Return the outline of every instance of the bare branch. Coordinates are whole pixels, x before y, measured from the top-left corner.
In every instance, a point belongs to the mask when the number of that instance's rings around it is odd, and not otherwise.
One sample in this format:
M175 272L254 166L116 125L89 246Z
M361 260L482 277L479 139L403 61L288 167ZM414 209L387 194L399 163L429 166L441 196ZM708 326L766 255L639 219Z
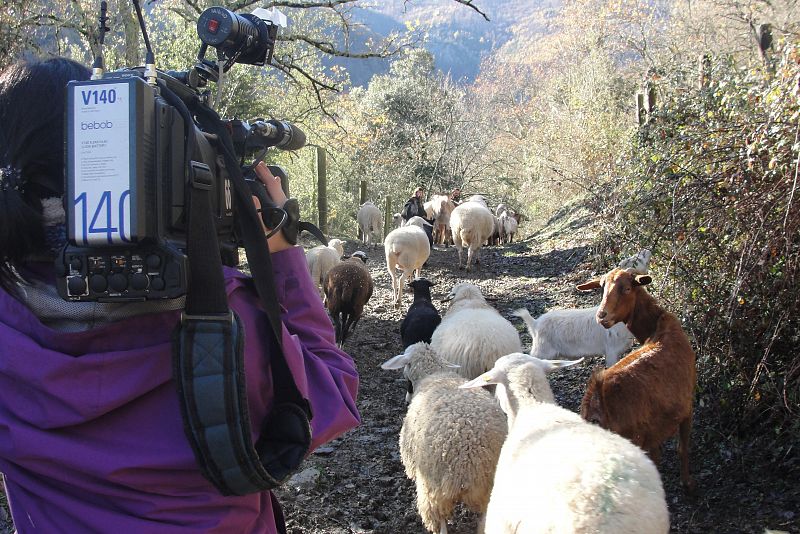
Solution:
M391 45L395 43L392 40L388 41L381 50L374 52L368 52L356 53L345 50L339 50L330 42L316 40L306 35L289 35L287 36L279 36L277 40L288 42L304 42L331 56L363 59L366 58L384 58L395 54L403 47L401 46L394 50L391 49Z

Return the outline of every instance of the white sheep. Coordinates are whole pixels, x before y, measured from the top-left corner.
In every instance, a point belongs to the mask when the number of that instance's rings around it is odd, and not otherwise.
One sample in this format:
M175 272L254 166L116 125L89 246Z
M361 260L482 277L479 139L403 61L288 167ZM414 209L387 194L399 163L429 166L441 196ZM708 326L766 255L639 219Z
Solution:
M627 353L633 344L634 336L622 322L608 329L598 324L595 317L598 307L589 308L552 310L534 319L525 307L514 311L515 315L523 320L532 339L530 355L541 359L566 358L576 358L601 354L605 355L607 368L613 365L619 360L621 355Z
M518 227L518 223L514 216L514 211L505 211L500 215L499 219L502 225L501 235L503 236L504 243L513 243L513 238L517 231Z
M497 403L487 391L482 389L459 389L466 380L453 372L452 366L421 341L408 347L404 354L392 358L380 366L385 369L404 369L405 377L411 381L414 393L400 431L400 454L407 476L416 483L417 508L425 528L432 532L447 533L447 521L457 503L461 502L477 513L485 514L491 491L496 463L507 432L506 418Z
M394 213L392 217L393 224L393 228L398 228L402 226L404 221L403 220L402 215L399 213Z
M498 217L503 213L507 211L508 209L507 205L505 203L501 203L496 206L494 214L497 218Z
M651 251L647 249L643 249L636 254L624 259L619 262L618 267L622 269L632 269L639 274L648 274L649 263L651 259L652 255Z
M316 285L321 288L325 277L331 268L339 263L344 252L343 246L344 241L337 239L331 239L327 246L321 245L306 251L306 260L310 274Z
M460 366L457 372L466 378L471 379L492 368L496 359L504 355L522 350L518 333L515 327L496 310L486 302L478 287L468 283L460 283L455 285L445 299L451 299L450 307L432 336L430 347L453 363Z
M557 368L578 363L538 359L524 354L512 354L499 359L493 369L461 387L479 387L489 384L498 384L495 394L508 417L509 433L500 453L485 523L485 534L536 533L660 534L669 532L669 516L662 483L656 467L641 449L622 437L583 420L578 415L555 404L546 374Z
M403 226L393 230L385 237L384 244L387 269L391 277L393 294L393 302L397 308L401 305L405 280L414 272L413 276L417 278L421 277L421 268L430 255L430 245L427 234L423 229L423 224L428 224L420 217L413 217ZM403 272L398 276L397 269Z
M446 243L448 234L450 227L450 217L452 212L455 208L455 204L451 201L447 195L434 195L429 202L424 204L428 218L434 220L434 243Z
M373 234L381 235L383 224L383 216L379 208L371 201L367 201L360 206L357 215L357 221L362 234L362 241L368 248L371 244L375 244L379 239L373 243Z
M450 215L450 223L453 240L458 252L459 262L459 269L462 268L462 246L468 247L468 252L465 270L469 271L474 257L476 265L480 260L480 247L493 235L495 222L491 213L484 203L472 199L476 197L471 197L469 201L457 206Z

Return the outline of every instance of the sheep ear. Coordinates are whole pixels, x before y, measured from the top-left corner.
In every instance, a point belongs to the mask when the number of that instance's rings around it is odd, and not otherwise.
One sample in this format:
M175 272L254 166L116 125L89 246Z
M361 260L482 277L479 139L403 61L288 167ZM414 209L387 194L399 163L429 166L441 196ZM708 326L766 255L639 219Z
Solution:
M601 282L599 278L595 278L583 283L576 286L577 289L581 291L588 291L596 289L601 287Z
M642 286L650 284L652 281L652 277L649 275L638 275L634 276L634 285Z
M460 385L459 388L464 389L482 387L491 384L500 384L505 373L495 368L493 368L474 379Z
M408 364L410 360L410 356L406 354L401 354L391 358L382 364L381 363L381 368L385 370L389 370L402 369Z
M543 369L546 374L548 374L558 369L573 366L579 364L583 361L583 357L577 360L544 360L536 358L538 361L539 366Z

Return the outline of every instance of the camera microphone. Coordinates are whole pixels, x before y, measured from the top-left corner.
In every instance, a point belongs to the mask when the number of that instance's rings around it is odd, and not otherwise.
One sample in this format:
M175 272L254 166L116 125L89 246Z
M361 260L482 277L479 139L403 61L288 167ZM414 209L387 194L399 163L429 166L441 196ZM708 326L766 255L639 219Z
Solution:
M306 142L306 136L304 132L296 126L286 121L270 120L255 120L251 125L254 131L265 141L268 146L273 146L282 150L296 150L305 146Z

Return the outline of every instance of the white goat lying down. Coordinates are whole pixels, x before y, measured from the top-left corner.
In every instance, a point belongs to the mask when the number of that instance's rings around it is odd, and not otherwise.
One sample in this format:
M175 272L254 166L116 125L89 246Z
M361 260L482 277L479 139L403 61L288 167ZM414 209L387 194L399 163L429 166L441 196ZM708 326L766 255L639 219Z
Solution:
M546 374L557 368L578 363L552 360L542 360L520 353L500 357L493 369L460 387L481 387L487 384L498 384L495 394L508 417L509 432L500 454L486 516L485 534L528 533L660 534L669 532L669 516L659 473L653 463L640 448L618 435L586 422L579 415L555 405Z
M522 308L514 311L514 315L518 316L525 322L532 339L530 354L541 359L566 358L576 358L601 354L605 355L607 368L613 365L632 347L634 337L623 323L618 323L608 330L596 322L597 306L588 308L552 310L534 319L526 308Z

